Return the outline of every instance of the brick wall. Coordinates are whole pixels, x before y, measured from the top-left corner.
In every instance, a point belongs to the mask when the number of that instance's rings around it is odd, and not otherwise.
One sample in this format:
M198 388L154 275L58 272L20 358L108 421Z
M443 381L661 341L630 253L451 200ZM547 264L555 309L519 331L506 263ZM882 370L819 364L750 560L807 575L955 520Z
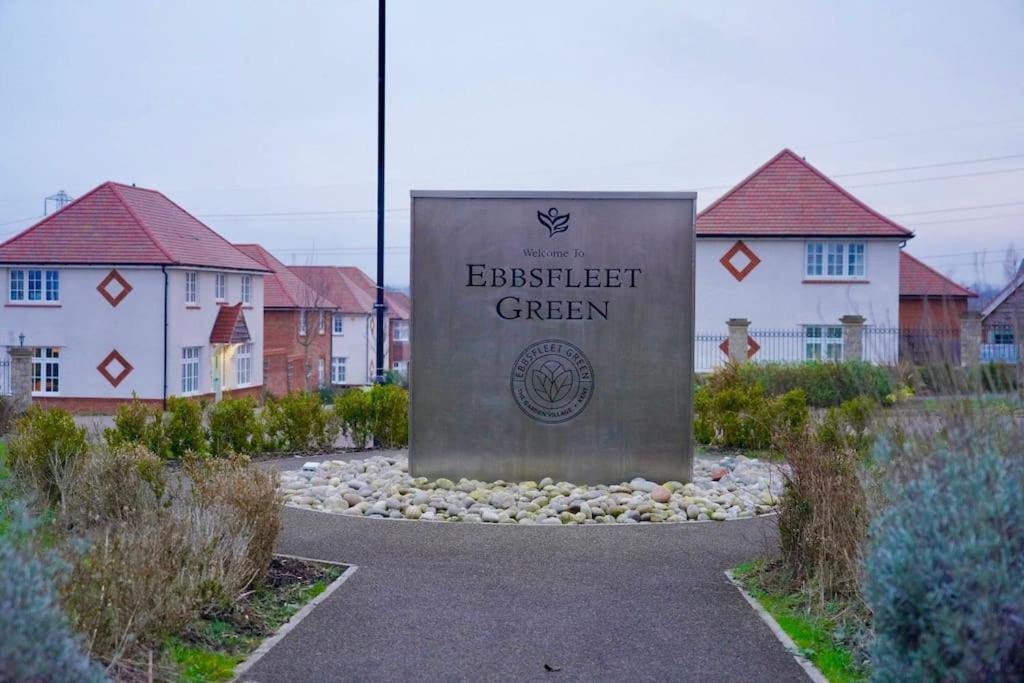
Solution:
M901 297L899 305L899 328L906 330L927 330L948 331L958 333L960 325L960 316L967 311L967 300L963 298L917 298Z
M270 310L264 309L264 385L269 393L279 397L293 390L307 388L305 362L307 358L307 351L298 334L299 314L298 309ZM323 361L324 372L323 383L330 384L330 358L331 350L330 315L325 311L324 334L319 333L317 314L310 312L306 339L311 340L308 349L308 359L310 371L309 388L315 389L320 379L318 375L319 361Z

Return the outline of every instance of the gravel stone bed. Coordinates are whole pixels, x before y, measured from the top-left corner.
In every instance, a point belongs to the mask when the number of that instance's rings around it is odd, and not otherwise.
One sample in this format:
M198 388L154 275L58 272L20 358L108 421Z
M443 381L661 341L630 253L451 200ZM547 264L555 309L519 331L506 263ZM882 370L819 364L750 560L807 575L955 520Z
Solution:
M779 465L740 455L721 457L695 457L693 482L686 484L675 481L656 483L641 478L615 485L581 485L550 480L514 482L413 478L409 473L406 459L377 455L358 459L306 463L301 470L281 472L280 487L286 505L323 512L374 518L457 522L555 525L570 524L611 524L722 521L773 513L782 489L782 474Z

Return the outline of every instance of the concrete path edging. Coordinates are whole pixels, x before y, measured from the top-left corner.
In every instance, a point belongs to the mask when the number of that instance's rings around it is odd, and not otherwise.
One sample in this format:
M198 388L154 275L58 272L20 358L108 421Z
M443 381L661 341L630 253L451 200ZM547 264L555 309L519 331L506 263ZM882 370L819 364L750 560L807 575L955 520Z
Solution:
M248 671L319 605L324 601L356 572L358 567L354 565L278 553L274 553L276 557L346 567L342 574L332 581L324 591L308 602L285 623L279 628L275 634L265 640L242 662L235 669L232 681L244 681L243 675Z
M828 683L828 680L809 658L805 656L802 651L767 610L761 604L756 598L751 595L735 577L732 570L728 570L724 574L737 589L758 615L768 626L776 637L791 654L796 661L804 670L814 683Z

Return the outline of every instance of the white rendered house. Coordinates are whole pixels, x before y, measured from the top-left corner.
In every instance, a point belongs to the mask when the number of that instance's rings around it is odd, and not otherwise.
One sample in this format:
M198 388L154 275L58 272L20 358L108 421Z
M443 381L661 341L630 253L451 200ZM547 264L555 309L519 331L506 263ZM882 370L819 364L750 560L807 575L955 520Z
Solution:
M696 329L699 336L725 335L727 318L749 319L753 346L760 347L752 359L793 361L842 358L842 316L863 316L866 326L865 359L880 362L896 361L898 349L900 249L914 234L865 205L794 153L786 148L697 215L696 284ZM697 350L697 370L703 370L724 360L726 354Z
M134 394L145 401L162 402L170 395L214 397L222 392L258 393L262 384L263 327L263 268L158 191L107 182L0 245L0 274L4 304L0 318L0 347L21 344L34 348L33 395L38 402L79 411L109 412Z

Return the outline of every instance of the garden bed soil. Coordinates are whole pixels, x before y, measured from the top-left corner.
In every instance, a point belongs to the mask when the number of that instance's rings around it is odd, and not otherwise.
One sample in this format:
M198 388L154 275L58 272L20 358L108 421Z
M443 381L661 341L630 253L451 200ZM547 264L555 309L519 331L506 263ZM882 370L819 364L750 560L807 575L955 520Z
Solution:
M192 682L232 680L236 667L279 629L308 602L325 591L345 570L347 566L279 556L275 556L266 577L255 587L222 611L204 615L178 636L168 639L165 650L168 670L167 680Z

